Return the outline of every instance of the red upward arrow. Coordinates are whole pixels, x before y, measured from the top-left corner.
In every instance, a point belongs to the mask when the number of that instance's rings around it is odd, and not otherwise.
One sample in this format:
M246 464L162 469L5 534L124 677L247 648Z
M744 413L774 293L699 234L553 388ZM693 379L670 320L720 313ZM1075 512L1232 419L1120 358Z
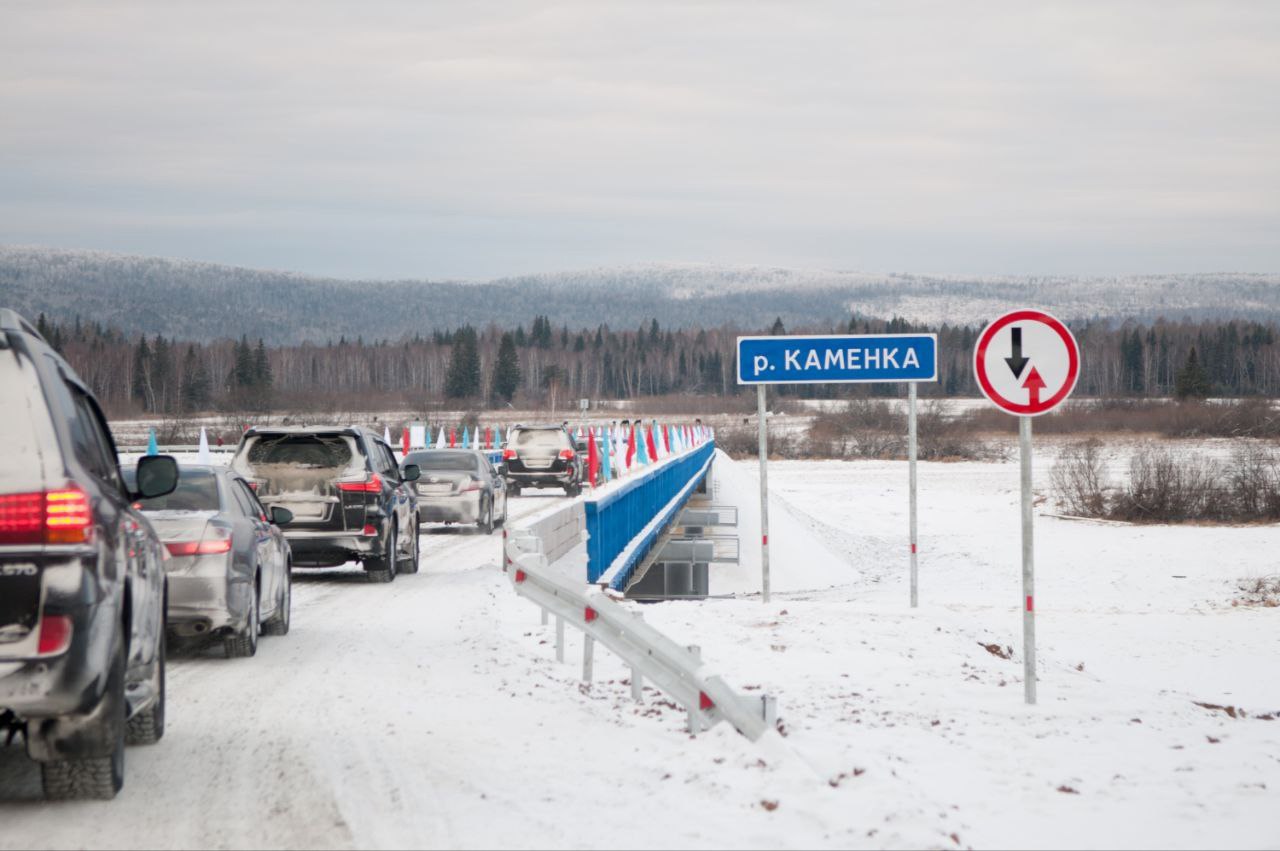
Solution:
M1040 403L1040 392L1048 387L1033 364L1030 369L1028 374L1022 386L1028 390L1030 399L1029 405L1032 407L1038 407Z

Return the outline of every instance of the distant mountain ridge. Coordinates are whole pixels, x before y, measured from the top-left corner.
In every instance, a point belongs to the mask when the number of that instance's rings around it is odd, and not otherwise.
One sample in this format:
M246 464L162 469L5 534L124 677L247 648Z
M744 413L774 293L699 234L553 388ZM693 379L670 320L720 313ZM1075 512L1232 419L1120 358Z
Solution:
M1225 273L1080 278L1060 276L1010 277L934 276L701 264L652 264L500 278L488 281L353 281L200 262L26 246L0 246L0 306L11 306L32 317L40 313L67 321L78 315L116 326L130 333L159 333L182 340L209 340L246 335L273 343L322 342L336 338L393 339L471 324L528 325L538 313L572 329L608 324L614 329L635 328L656 318L663 327L722 326L765 328L779 315L788 327L829 326L845 322L851 313L939 324L976 324L1018 305L1035 305L1067 319L1241 318L1280 322L1280 274Z

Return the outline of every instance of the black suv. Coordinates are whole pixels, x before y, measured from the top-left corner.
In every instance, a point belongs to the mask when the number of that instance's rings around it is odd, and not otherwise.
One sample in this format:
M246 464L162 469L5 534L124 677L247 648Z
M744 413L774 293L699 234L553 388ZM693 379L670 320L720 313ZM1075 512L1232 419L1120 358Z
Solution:
M251 484L267 510L277 506L288 509L293 518L283 529L292 551L294 567L333 567L353 560L362 562L370 582L391 582L398 572L417 573L419 562L418 532L419 514L416 493L411 483L417 480L421 471L411 463L401 471L390 447L376 433L360 427L254 427L245 431L230 466Z
M123 784L125 743L152 744L163 736L165 715L165 623L166 583L163 546L133 501L170 493L177 484L178 466L169 456L143 457L136 468L137 492L130 492L121 481L115 444L95 398L75 373L27 321L8 309L0 311L0 380L7 411L0 419L0 741L5 732L23 734L28 755L41 764L44 790L48 798L113 798Z
M583 477L582 459L564 426L515 426L510 432L503 450L503 464L510 495L518 496L523 488L563 488L570 497L581 493Z

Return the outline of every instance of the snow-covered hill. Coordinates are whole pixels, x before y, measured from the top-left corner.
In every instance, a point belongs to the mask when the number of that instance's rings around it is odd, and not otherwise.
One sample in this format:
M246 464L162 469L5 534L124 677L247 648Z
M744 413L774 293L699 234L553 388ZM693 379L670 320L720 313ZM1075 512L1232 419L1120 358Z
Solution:
M902 316L918 322L977 324L1015 305L1033 304L1070 319L1222 317L1280 320L1280 274L1189 274L1107 278L935 276L700 264L650 264L474 281L351 281L188 261L21 246L0 246L0 303L34 316L42 312L58 319L93 318L132 332L161 333L181 339L204 340L245 335L282 343L357 337L391 339L466 324L528 325L536 314L549 315L556 326L635 328L655 318L665 327L720 326L763 328L780 315L789 328L838 326L854 313L872 317Z

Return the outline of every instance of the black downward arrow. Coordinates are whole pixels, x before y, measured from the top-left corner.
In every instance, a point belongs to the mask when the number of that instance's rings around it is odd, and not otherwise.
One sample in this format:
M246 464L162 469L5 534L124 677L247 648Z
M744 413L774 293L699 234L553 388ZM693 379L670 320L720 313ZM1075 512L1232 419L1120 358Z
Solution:
M1012 350L1011 357L1004 358L1016 380L1020 377L1027 364L1029 359L1022 356L1022 330L1019 326L1011 328L1012 344Z

